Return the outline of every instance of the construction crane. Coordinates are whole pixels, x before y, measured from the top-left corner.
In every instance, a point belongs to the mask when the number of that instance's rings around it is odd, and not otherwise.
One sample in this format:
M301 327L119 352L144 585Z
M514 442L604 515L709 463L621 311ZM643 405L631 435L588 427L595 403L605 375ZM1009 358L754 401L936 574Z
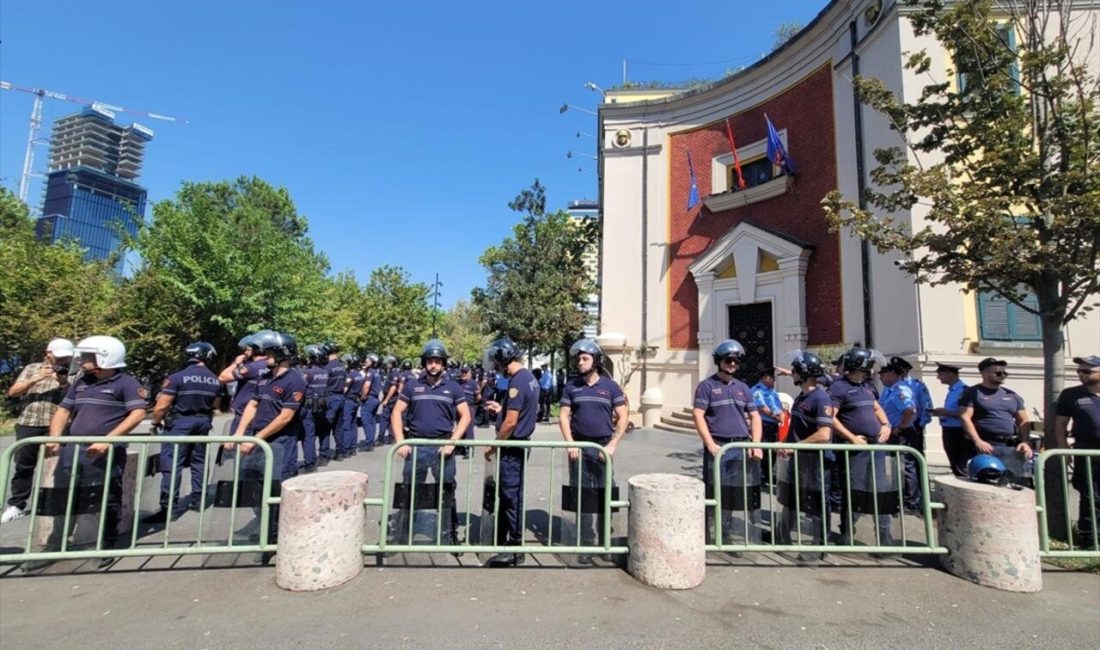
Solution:
M42 122L42 109L45 97L85 105L90 105L95 109L139 115L150 119L187 124L188 120L153 112L130 109L94 100L90 100L39 88L24 87L5 81L0 81L0 90L21 91L35 96L30 119L30 126L22 173L18 190L19 199L26 203L29 190L30 178L35 175L33 171L34 149L39 142L38 137Z

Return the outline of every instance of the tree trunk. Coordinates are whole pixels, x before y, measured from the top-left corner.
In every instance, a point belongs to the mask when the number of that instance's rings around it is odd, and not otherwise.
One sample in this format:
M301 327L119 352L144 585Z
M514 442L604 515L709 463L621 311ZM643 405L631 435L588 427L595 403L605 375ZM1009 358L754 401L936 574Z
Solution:
M1050 296L1041 291L1038 294L1040 308L1043 354L1043 377L1044 381L1043 404L1044 448L1051 449L1058 447L1054 434L1055 403L1064 386L1064 337L1062 311L1050 304ZM1071 532L1067 525L1067 495L1063 489L1062 477L1059 462L1055 460L1046 464L1044 471L1044 486L1046 497L1047 531L1052 539L1067 541Z

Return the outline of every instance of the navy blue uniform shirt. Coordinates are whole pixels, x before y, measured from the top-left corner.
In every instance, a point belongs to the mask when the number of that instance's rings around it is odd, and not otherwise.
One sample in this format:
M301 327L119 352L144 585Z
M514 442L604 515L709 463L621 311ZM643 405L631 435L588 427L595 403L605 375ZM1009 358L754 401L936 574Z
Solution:
M471 406L476 403L477 399L478 385L478 381L472 378L464 382L459 382L467 401Z
M535 428L540 394L538 382L528 368L522 367L511 377L507 379L507 386L497 426L498 430L503 422L503 416L510 410L517 411L519 415L516 426L511 435L512 439L529 439L533 433Z
M326 369L318 365L312 365L304 371L304 379L307 384L306 397L312 398L321 397L325 397L329 380L329 375Z
M1075 440L1074 448L1100 449L1100 395L1090 392L1086 386L1079 385L1064 390L1059 396L1056 406L1056 415L1071 418L1071 432Z
M722 440L745 439L751 437L746 418L747 413L756 412L757 408L749 387L734 377L727 383L720 379L716 373L700 382L696 388L693 403L694 408L704 409L706 424L713 438Z
M838 420L851 433L873 440L877 438L881 425L876 415L874 408L878 395L873 385L865 381L858 385L850 382L845 376L836 380L830 385L828 392Z
M347 396L358 401L360 396L365 379L365 376L359 370L352 370L347 373L347 376L350 381L347 386Z
M825 426L832 428L834 409L827 390L820 387L808 393L800 393L796 396L791 409L791 420L790 433L793 438L792 442L800 442L815 434L818 428ZM832 442L831 438L825 442Z
M407 381L397 399L405 403L408 411L407 428L407 437L420 438L438 438L449 437L453 434L455 425L458 419L457 406L467 401L462 388L454 382L442 377L433 385L428 382L427 374L421 378Z
M67 393L60 406L71 411L71 417L68 435L77 436L104 436L121 423L131 411L146 408L146 392L135 378L122 372L118 372L110 377L97 382L92 374L83 374L70 385Z
M192 361L183 369L169 375L162 384L161 393L174 396L173 412L182 415L212 415L216 399L222 393L222 386L216 375L209 368Z
M256 381L268 372L266 360L257 360L239 364L233 369L232 374L237 383L236 390L232 404L234 414L240 415L255 393Z
M343 395L346 385L347 372L343 364L338 360L331 360L324 366L324 370L328 373L328 380L326 390L327 396L338 396Z
M305 399L306 383L301 373L293 369L287 369L283 374L276 376L275 371L257 381L257 391L252 400L257 403L257 410L250 427L250 433L258 432L271 423L285 408L297 412ZM300 417L294 417L284 428L274 434L272 439L287 435L297 435L301 427Z
M603 440L611 437L614 431L613 420L614 409L619 406L625 404L625 398L619 385L608 377L600 376L595 384L590 385L582 378L578 378L564 386L560 402L561 406L570 408L570 429L575 438L598 440Z
M973 411L971 418L981 440L989 442L1015 443L1017 439L1017 431L1015 417L1016 412L1025 408L1023 398L1011 390L1001 387L990 389L980 385L975 385L965 389L959 399L959 408L972 407Z
M377 370L371 368L366 371L364 379L364 384L370 383L370 385L365 399L376 398L381 399L382 382L383 383Z

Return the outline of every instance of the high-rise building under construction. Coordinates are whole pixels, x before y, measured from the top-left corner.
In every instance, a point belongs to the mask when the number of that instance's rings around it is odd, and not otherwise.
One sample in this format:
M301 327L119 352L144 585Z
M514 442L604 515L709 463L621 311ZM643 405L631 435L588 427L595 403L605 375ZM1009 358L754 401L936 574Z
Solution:
M154 136L151 130L136 123L125 126L115 124L113 111L93 105L77 113L60 118L54 124L50 141L50 157L42 215L37 224L38 235L51 241L74 239L84 248L89 259L104 259L117 250L124 234L134 235L144 214L147 190L134 182L140 174L145 146Z

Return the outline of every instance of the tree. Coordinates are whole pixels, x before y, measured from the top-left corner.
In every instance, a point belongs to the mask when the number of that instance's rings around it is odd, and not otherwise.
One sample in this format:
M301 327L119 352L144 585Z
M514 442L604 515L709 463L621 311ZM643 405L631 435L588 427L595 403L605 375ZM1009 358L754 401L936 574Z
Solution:
M0 277L0 374L7 374L26 362L40 360L49 340L55 337L70 338L74 343L91 334L117 334L116 328L111 324L116 295L116 279L107 263L85 261L83 252L72 242L48 243L37 239L27 206L8 190L0 187L0 257L5 265Z
M299 215L287 191L253 177L241 177L234 181L184 183L175 198L154 204L152 218L130 243L142 260L133 278L123 287L119 323L137 370L146 376L159 377L180 364L180 351L188 342L199 339L210 341L219 351L223 363L236 353L236 342L244 333L268 326L300 336L330 334L322 329L330 322L323 308L336 299L325 257L314 250L305 216Z
M393 354L400 357L418 357L423 345L431 334L431 314L428 298L431 289L425 283L410 283L408 274L400 267L384 266L373 271L364 293L362 320L364 329L363 338L365 348L381 354Z
M582 255L597 243L598 229L594 220L574 220L564 211L545 213L545 189L536 178L531 188L523 190L508 206L524 216L513 228L512 235L483 253L479 261L488 271L487 286L473 290L473 303L484 313L489 330L510 336L530 351L555 349L565 338L578 335L586 323L587 314L582 308L593 288Z
M451 357L461 362L471 363L480 360L491 339L483 314L473 305L460 299L443 317L440 337L447 345Z
M1021 2L1022 9L995 17L990 0L921 0L909 17L917 36L932 35L949 54L954 66L945 79L935 79L910 103L903 102L879 80L859 77L855 82L862 100L887 117L904 145L875 151L874 187L865 193L865 203L887 215L882 218L833 192L822 203L834 227L845 227L883 251L901 253L900 267L925 284L959 283L971 291L993 292L1040 318L1042 334L1046 444L1053 447L1053 401L1063 388L1064 325L1095 306L1100 284L1100 91L1085 62L1096 55L1089 43L1079 38L1069 2ZM935 76L930 55L923 51L909 55L904 67L917 74ZM926 224L913 229L907 214L923 213Z
M780 23L773 32L773 50L780 48L788 41L800 32L803 28L802 23L796 21Z

